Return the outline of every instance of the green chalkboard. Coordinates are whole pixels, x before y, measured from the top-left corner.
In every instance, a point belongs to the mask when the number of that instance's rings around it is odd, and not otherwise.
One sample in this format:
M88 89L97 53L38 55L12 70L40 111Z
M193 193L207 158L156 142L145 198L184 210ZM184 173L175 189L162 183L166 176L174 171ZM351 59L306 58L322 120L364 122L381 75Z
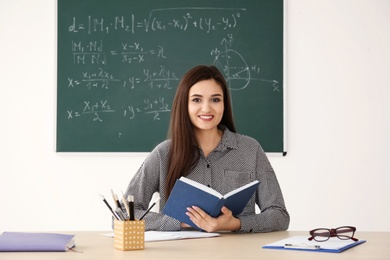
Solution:
M231 90L234 114L238 132L254 137L260 142L266 152L285 153L284 126L283 38L283 0L249 0L245 1L227 0L172 0L146 0L142 1L124 0L58 0L58 57L57 90L57 152L149 152L167 136L171 105L179 79L188 69L199 64L216 65L224 74Z

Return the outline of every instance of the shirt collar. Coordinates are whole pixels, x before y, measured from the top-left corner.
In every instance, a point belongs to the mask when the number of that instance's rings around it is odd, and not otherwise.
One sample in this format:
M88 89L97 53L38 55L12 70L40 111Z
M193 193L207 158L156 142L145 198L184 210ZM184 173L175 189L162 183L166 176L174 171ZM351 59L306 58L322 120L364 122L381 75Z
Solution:
M221 142L220 143L216 149L217 150L223 151L227 149L237 149L238 145L237 144L237 137L235 133L230 131L226 126L220 125L219 128L224 131Z

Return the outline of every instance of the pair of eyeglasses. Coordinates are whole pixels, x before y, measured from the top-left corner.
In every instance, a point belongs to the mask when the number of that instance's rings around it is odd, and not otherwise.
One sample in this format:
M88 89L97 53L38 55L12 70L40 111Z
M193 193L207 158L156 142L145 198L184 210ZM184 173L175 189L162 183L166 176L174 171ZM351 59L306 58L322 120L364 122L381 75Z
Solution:
M320 228L312 230L309 232L311 236L308 240L313 240L313 239L318 242L322 242L326 241L331 237L337 237L342 240L346 240L350 239L354 241L358 241L358 239L353 237L356 230L356 228L351 226L344 226L333 229Z

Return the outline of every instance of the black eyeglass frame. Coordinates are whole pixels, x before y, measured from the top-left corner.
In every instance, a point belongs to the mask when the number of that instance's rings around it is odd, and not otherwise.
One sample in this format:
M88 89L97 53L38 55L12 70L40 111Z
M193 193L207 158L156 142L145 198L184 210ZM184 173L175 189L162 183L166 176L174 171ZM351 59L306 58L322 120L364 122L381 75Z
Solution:
M318 242L323 242L327 241L331 237L336 237L342 240L346 240L351 239L356 242L360 239L354 238L355 230L356 232L356 227L350 226L341 226L341 227L329 229L325 228L319 228L309 231L311 237L307 239L309 240L313 240L313 239ZM346 236L341 233L345 233L347 232L352 232L352 236ZM319 235L315 233L319 231L324 231L322 234L327 236L319 236ZM325 239L316 239L316 237L320 237Z

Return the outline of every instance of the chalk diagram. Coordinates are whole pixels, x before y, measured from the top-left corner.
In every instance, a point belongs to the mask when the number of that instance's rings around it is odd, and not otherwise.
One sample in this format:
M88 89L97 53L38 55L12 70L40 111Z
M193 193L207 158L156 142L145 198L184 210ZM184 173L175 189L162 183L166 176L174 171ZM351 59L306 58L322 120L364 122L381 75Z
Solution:
M273 91L280 92L279 85L279 81L275 80L271 80L263 79L252 78L251 74L251 70L255 73L260 73L260 68L256 66L250 68L242 55L231 47L233 43L233 35L229 34L226 38L222 38L221 45L225 48L221 51L217 48L212 51L210 55L215 55L215 58L213 64L225 74L225 78L228 84L230 90L242 90L246 88L252 80L258 80L267 82L272 83Z
M233 40L233 35L228 35L229 39L223 38L220 44L224 46L224 51L214 50L213 52L216 56L213 63L218 68L225 74L225 78L229 86L230 90L240 90L244 89L249 85L251 77L250 71L248 66L245 60L240 53L230 48L232 44Z

